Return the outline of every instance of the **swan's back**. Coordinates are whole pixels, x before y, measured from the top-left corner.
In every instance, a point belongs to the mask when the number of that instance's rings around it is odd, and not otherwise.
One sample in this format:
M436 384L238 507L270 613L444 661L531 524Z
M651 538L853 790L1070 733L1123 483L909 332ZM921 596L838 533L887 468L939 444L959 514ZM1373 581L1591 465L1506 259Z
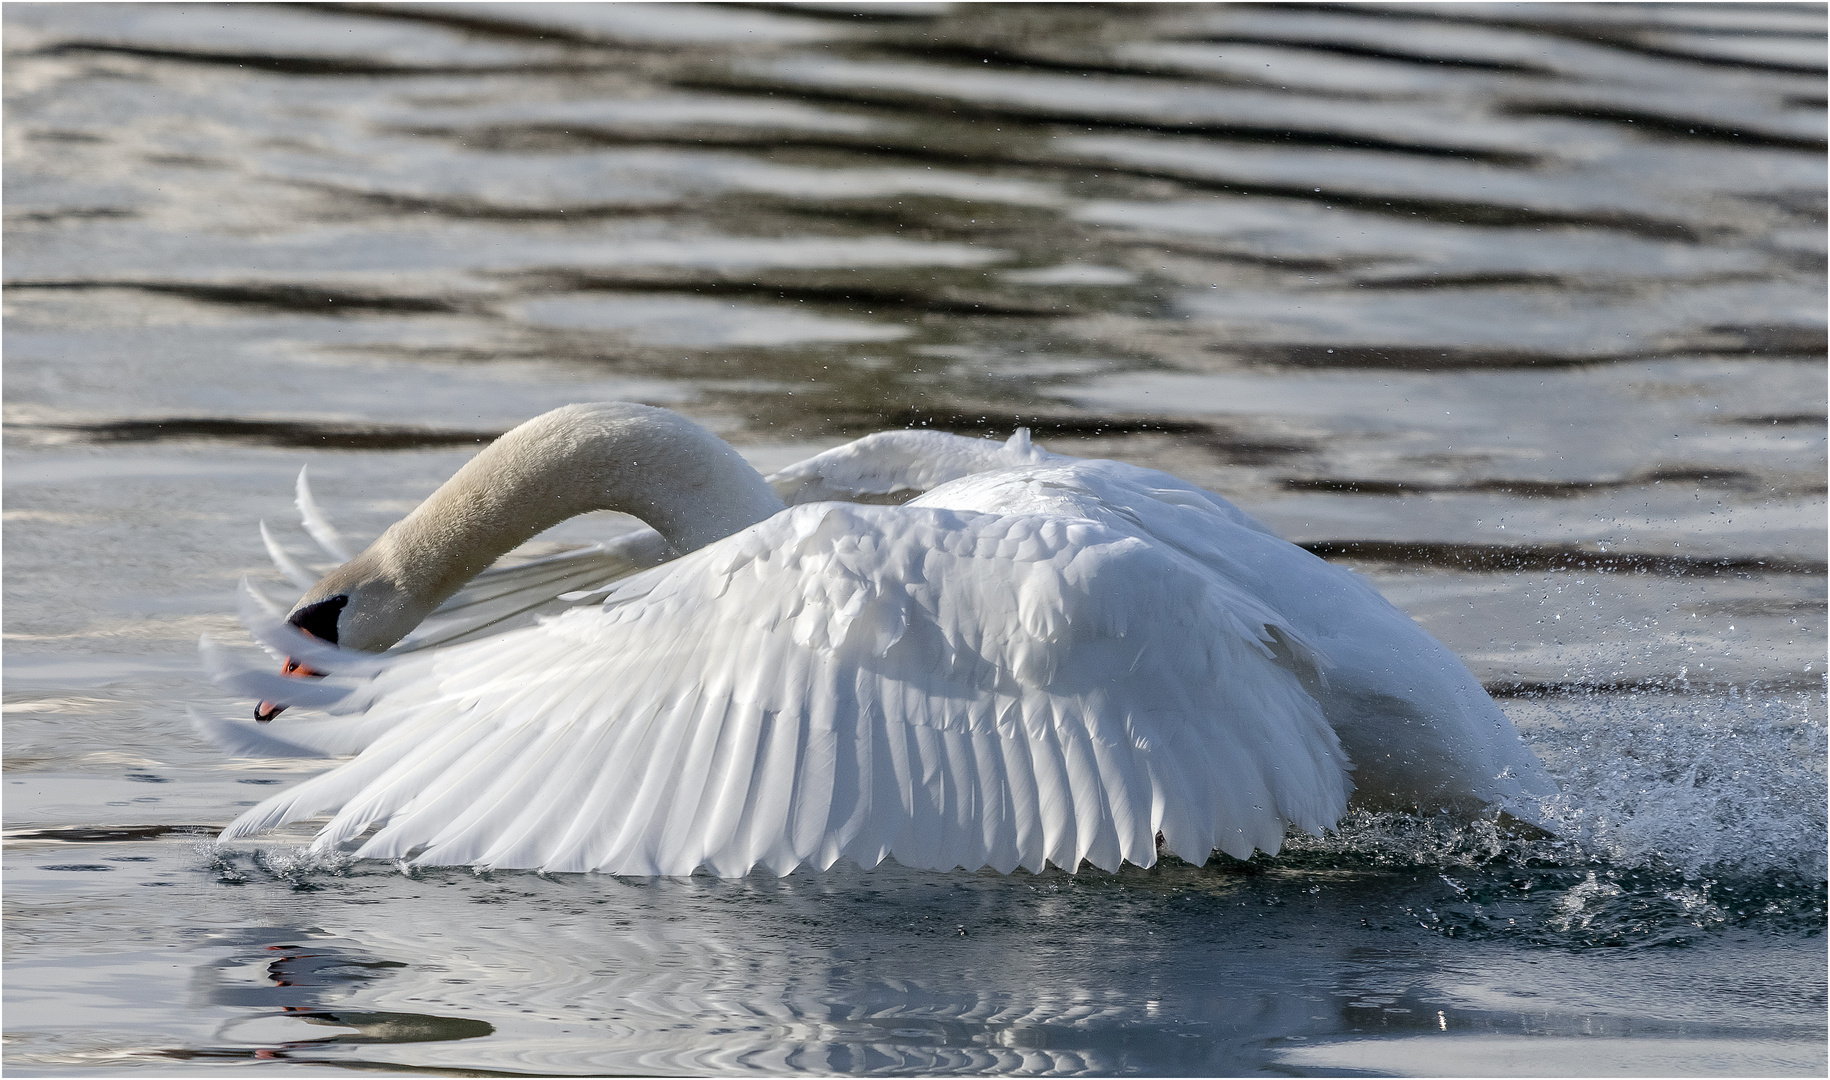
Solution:
M1320 678L1304 675L1305 688L1316 698L1354 766L1355 802L1374 807L1472 812L1492 805L1534 822L1541 818L1540 801L1557 793L1554 783L1507 718L1457 656L1359 577L1279 538L1261 523L1216 495L1165 473L1114 462L1057 458L1053 462L983 474L949 484L910 505L946 505L964 509L987 505L1087 513L1129 523L1143 535L1191 559L1262 604L1324 659Z

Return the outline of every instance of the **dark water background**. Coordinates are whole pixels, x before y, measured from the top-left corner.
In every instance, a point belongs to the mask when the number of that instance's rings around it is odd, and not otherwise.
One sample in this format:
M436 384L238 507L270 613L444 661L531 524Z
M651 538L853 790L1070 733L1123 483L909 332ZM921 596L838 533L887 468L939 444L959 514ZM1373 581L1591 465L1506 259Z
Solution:
M716 1072L1822 1074L1825 1067L1825 9L1823 5L435 5L7 5L5 9L5 1064L13 1075L467 1068L474 1075ZM856 870L726 882L425 871L301 858L295 836L217 853L203 832L314 764L227 759L191 734L184 706L236 712L197 673L198 632L233 638L233 583L247 573L280 590L255 530L264 517L303 558L290 488L300 464L348 534L375 535L498 431L562 402L619 398L677 407L723 433L765 471L873 429L919 425L1000 436L1022 422L1051 450L1166 468L1232 498L1293 540L1358 569L1465 657L1562 782L1558 840L1369 815L1271 859L1074 876ZM585 518L547 543L618 527Z

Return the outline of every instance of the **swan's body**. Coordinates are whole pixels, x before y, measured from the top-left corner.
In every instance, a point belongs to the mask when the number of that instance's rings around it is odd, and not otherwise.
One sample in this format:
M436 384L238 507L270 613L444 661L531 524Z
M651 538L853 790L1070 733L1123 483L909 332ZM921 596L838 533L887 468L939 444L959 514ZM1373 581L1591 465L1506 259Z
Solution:
M561 409L507 434L371 548L320 581L296 606L292 620L346 596L325 643L251 611L243 615L268 644L333 677L317 683L218 668L225 686L354 716L261 729L217 723L216 734L250 748L359 754L354 760L259 805L227 827L225 840L334 810L315 844L422 863L644 874L782 872L843 857L937 868L1151 865L1161 845L1188 860L1277 850L1289 826L1319 833L1344 814L1350 792L1371 805L1507 809L1529 819L1555 785L1460 661L1357 577L1284 542L1224 500L1158 471L1047 454L1019 436L1006 445L923 432L884 433L823 454L764 481L716 437L663 410L612 404ZM367 658L350 650L387 648L497 555L558 520L599 507L635 512L660 530L617 549L634 563L686 554L608 585L602 602L475 642ZM892 496L926 490L902 506L805 500Z

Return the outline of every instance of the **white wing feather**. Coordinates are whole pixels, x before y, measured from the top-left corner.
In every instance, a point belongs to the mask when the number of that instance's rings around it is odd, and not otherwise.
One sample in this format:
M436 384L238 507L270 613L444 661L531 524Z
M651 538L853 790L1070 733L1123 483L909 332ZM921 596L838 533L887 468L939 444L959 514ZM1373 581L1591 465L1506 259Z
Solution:
M308 476L308 467L302 467L296 482L295 504L300 512L304 529L323 550L341 563L349 561L352 556L340 533L329 521L316 504L309 485Z
M1151 864L1159 831L1170 850L1199 861L1216 847L1240 856L1277 849L1288 826L1318 831L1339 818L1350 786L1337 742L1301 679L1313 665L1280 644L1302 637L1267 608L1197 561L1137 533L1083 517L827 505L804 506L616 587L602 610L577 610L495 639L396 659L361 695L378 735L356 760L269 801L231 824L225 839L335 809L318 843L338 846L381 824L358 854L430 863L681 875L703 865L724 876L850 858L939 868Z
M889 497L901 501L966 476L1022 465L1068 460L1033 446L1028 428L1020 428L1005 442L965 437L932 430L902 430L877 433L834 448L781 470L766 478L783 502L791 506L816 501L853 501Z
M641 570L658 565L675 555L665 539L654 530L645 526L621 536L525 563L485 570L449 599L393 650L404 652L467 641L529 623L536 617L567 609L595 591Z
M268 555L277 569L298 588L308 590L318 581L318 575L312 573L296 561L278 542L273 536L263 519L259 524L259 530Z
M187 711L195 730L207 740L235 755L245 757L323 757L325 752L316 746L309 746L285 739L273 733L270 726L248 721L236 721L204 715L192 706Z

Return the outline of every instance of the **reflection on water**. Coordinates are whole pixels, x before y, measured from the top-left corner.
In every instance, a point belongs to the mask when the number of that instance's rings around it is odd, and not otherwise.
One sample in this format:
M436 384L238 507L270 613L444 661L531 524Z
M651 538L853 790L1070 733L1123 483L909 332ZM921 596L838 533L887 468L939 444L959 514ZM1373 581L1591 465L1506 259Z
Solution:
M193 971L194 1004L233 1006L243 1018L225 1024L220 1033L226 1046L169 1052L174 1057L238 1057L281 1060L304 1051L354 1044L396 1044L472 1039L493 1034L493 1026L479 1020L417 1014L344 1010L335 1004L362 986L408 964L365 955L355 943L337 940L320 932L246 927L212 934L196 947L211 952L234 950ZM238 1050L237 1044L259 1048Z
M388 1063L546 1073L782 1071L1246 1074L1295 1063L1337 1040L1351 1054L1363 1039L1445 1039L1425 1052L1494 1069L1518 1049L1507 1037L1488 1054L1465 1044L1473 1036L1686 1040L1700 1054L1756 1054L1796 1071L1822 1056L1809 967L1786 941L1822 923L1822 894L1803 881L1715 889L1672 874L1530 866L1513 841L1418 866L1422 837L1401 840L1389 822L1383 858L1315 849L1288 859L1068 875L933 874L886 866L775 878L652 880L435 870L404 877L387 866L308 860L274 849L208 860L168 853L213 880L176 896L185 922L230 900L249 910L339 923L182 932L173 985L207 1036L176 1048L153 1032L115 1053L122 1064L162 1057ZM123 1034L159 1010L143 1001L119 1012ZM1754 984L1722 961L1730 955L1765 966ZM38 1061L78 1065L85 1057L42 1048ZM16 1025L29 1030L44 1019L27 998ZM109 968L131 977L135 957L114 954ZM48 975L29 959L20 973L42 987ZM41 911L39 934L64 920Z
M8 5L6 17L6 701L7 1067L39 1071L196 1070L252 1064L490 1072L1822 1073L1824 1067L1824 9L1810 5L856 5L480 5L355 6ZM864 873L663 881L430 871L300 858L290 841L217 854L206 838L244 805L321 767L310 760L228 760L193 737L184 708L228 709L195 672L197 634L229 635L236 578L273 579L254 523L292 536L291 480L302 463L348 536L378 534L497 432L560 403L598 398L676 406L724 434L765 471L884 426L1003 436L1021 422L1051 449L1160 467L1229 496L1308 549L1355 567L1465 657L1562 782L1557 836L1365 814L1274 859L1075 875ZM623 527L593 516L543 538L579 542Z

